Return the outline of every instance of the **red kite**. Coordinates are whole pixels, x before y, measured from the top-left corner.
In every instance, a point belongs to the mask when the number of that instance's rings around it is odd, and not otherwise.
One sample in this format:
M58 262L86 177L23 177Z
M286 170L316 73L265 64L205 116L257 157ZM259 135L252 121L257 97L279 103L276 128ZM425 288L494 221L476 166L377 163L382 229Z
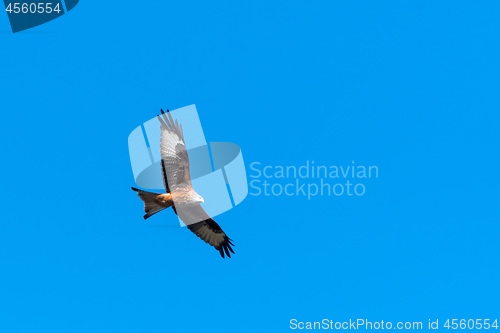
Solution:
M193 233L220 252L220 254L224 259L224 253L230 258L230 252L234 254L232 241L199 204L204 202L202 197L194 191L191 181L189 165L189 159L185 145L182 127L177 120L174 121L169 111L165 112L161 109L162 117L158 116L161 128L161 137L160 146L162 175L166 194L148 192L132 187L144 203L145 219L167 208L172 207L174 211Z

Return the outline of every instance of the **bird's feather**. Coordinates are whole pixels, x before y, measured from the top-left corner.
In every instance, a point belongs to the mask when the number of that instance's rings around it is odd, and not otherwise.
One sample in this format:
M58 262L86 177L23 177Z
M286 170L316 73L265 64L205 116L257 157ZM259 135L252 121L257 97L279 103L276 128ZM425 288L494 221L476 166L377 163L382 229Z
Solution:
M174 121L170 113L171 112L164 113L162 109L162 116L157 116L161 124L161 135L160 148L162 172L165 188L169 192L173 191L181 185L185 185L192 188L189 166L189 160L183 134L182 127L178 124L177 120Z
M230 259L230 252L234 254L234 252L231 246L234 246L231 239L227 236L220 226L210 217L200 205L195 206L190 208L179 213L180 218L186 223L189 230L191 231L208 244L214 247L218 250L223 258L227 255ZM188 223L193 220L200 221L195 223L190 224Z

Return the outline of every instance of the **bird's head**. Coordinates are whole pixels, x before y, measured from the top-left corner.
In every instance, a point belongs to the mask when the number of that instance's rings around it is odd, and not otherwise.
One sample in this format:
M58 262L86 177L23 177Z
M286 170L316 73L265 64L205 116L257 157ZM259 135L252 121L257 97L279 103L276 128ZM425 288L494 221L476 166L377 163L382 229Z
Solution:
M203 197L196 193L195 194L195 195L193 199L193 204L199 204L204 203L204 201Z

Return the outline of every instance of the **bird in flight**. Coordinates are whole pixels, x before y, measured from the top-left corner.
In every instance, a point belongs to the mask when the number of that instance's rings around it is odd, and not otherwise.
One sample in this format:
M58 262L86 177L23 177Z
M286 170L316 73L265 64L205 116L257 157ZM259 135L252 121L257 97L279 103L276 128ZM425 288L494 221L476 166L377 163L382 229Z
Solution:
M169 111L165 112L161 109L161 116L158 114L161 130L160 150L161 156L161 169L166 193L154 193L145 191L132 187L144 203L145 219L171 206L174 211L193 233L217 250L223 258L226 256L231 257L230 252L234 254L232 241L221 228L206 212L200 204L204 202L203 198L193 190L191 181L188 155L184 140L182 126L172 116Z

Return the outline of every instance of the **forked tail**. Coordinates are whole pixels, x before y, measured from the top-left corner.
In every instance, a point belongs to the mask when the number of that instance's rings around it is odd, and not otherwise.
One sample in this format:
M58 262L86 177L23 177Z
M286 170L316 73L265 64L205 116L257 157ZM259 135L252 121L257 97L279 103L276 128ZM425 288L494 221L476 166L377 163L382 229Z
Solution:
M133 187L131 189L138 193L138 195L144 203L144 210L146 214L142 218L146 219L155 214L161 211L166 208L173 206L173 202L171 198L171 194L162 194L144 191Z

